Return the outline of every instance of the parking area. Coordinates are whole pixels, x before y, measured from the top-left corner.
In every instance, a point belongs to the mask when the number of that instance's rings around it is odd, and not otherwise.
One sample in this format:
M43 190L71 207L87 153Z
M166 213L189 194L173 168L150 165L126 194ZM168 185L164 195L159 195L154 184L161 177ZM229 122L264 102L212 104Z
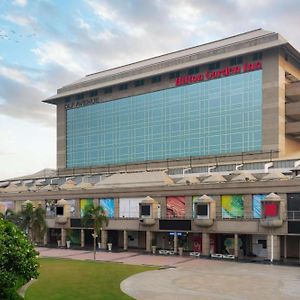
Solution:
M121 289L126 293L136 299L147 300L189 299L194 300L239 300L258 299L271 300L299 299L300 291L300 267L294 267L260 264L239 263L231 261L200 259L196 257L155 255L149 255L136 252L128 252L110 253L101 251L96 254L97 261L112 261L129 264L139 264L160 266L165 268L160 270L141 273L128 278L121 283ZM92 251L48 248L39 248L37 249L42 257L61 257L84 260L89 259L93 259L93 255Z

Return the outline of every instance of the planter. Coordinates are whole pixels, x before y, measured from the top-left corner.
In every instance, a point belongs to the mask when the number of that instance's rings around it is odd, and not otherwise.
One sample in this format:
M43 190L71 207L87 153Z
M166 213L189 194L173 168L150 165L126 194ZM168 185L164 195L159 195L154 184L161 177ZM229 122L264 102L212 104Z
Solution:
M108 243L107 245L109 253L110 252L112 251L112 243Z
M71 241L69 240L67 240L66 243L67 248L69 249L71 244Z
M152 246L152 254L156 254L156 250L157 246Z
M183 247L179 247L178 249L180 257L181 256L183 255Z

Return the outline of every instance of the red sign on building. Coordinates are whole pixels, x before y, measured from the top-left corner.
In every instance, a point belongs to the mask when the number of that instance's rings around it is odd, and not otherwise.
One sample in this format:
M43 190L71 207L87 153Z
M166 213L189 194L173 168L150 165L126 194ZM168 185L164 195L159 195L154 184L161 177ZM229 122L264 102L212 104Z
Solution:
M195 83L200 82L205 80L209 80L238 74L257 70L262 69L262 63L261 61L257 61L253 63L246 63L241 66L237 65L237 66L226 67L220 70L214 71L206 71L206 72L193 75L189 75L178 77L177 77L175 82L177 87L178 86Z

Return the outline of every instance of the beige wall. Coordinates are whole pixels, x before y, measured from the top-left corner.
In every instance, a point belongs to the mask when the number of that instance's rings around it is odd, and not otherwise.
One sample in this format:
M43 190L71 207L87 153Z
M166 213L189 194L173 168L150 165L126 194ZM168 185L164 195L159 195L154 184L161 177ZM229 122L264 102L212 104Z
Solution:
M137 189L129 188L122 188L111 190L88 190L48 192L41 193L37 192L28 192L15 194L11 193L0 194L0 200L8 200L15 201L17 209L25 200L30 199L36 205L41 201L43 205L45 199L75 199L79 210L79 199L84 198L91 198L98 199L102 197L115 197L115 219L110 220L108 229L115 230L121 230L144 231L148 230L155 231L159 231L158 222L153 226L144 226L138 219L126 219L118 218L118 199L121 197L144 197L148 195L152 197L160 203L162 218L166 217L166 196L182 195L186 196L186 218L192 217L192 196L200 196L204 194L210 195L216 202L216 211L217 219L211 227L204 228L196 225L192 222L192 231L196 232L219 233L217 232L230 233L270 234L270 229L260 226L259 221L252 219L252 194L277 192L284 201L286 211L286 193L293 193L300 192L299 180L295 179L293 180L262 182L236 183L210 184L201 184L182 186L145 187ZM221 195L227 195L229 194L242 194L244 199L245 218L237 220L222 220ZM284 222L283 226L271 232L278 235L287 234L287 222ZM56 227L55 223L51 222L50 227Z
M280 89L284 92L281 95L280 100L283 104L281 115L282 123L282 130L281 128L282 136L282 143L284 146L283 156L288 157L294 157L300 154L300 141L286 135L285 128L286 130L286 122L289 120L286 117L285 108L285 104L286 100L285 98L286 92L285 92L287 81L286 83L285 73L287 72L291 74L299 80L300 78L300 70L293 63L291 59L289 61L285 59L285 55L283 51L279 57L280 80Z

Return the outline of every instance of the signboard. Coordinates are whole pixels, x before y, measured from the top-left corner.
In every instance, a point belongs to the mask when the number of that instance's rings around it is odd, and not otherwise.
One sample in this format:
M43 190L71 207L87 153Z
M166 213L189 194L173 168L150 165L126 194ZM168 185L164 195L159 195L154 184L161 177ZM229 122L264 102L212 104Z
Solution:
M241 66L239 65L228 67L227 65L225 68L218 70L211 71L207 71L202 73L177 77L175 82L176 86L178 86L195 83L207 80L215 79L228 76L257 70L262 69L262 62L260 61L255 61L257 62L250 63L246 63Z

